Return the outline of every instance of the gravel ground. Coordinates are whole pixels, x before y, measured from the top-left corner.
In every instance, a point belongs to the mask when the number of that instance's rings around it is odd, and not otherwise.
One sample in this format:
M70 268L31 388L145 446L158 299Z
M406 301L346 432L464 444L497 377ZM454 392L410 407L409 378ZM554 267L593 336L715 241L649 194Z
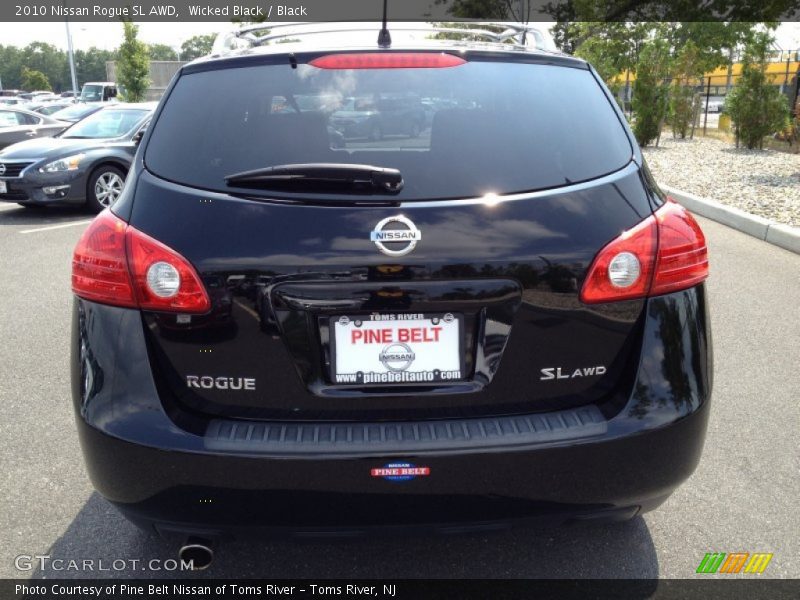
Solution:
M697 138L690 140L674 139L668 134L662 136L660 146L643 149L645 157L657 181L684 191L730 205L777 222L800 227L800 154L791 154L768 150L736 149L732 144L711 138Z

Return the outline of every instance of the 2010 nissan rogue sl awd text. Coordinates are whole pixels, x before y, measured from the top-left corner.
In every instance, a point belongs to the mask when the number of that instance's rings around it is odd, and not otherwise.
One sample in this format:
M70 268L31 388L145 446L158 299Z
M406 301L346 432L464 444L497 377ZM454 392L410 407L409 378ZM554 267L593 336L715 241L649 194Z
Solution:
M74 250L73 399L83 451L94 486L129 519L151 529L211 539L254 532L355 532L394 526L449 530L528 520L625 519L657 507L692 473L699 461L708 421L712 365L706 288L708 265L705 238L692 216L658 190L616 101L584 60L516 43L432 40L406 45L324 48L310 42L264 44L251 32L251 46L185 64L174 78L145 132L120 199L90 224ZM362 137L343 136L343 104L411 96L418 98L426 116L412 132L396 128Z

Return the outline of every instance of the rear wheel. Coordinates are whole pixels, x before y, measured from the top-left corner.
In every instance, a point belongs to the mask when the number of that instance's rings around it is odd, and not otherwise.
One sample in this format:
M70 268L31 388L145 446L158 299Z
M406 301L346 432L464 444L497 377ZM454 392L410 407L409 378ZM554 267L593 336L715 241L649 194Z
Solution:
M109 165L105 165L100 167L93 172L89 179L87 187L87 205L92 209L98 212L113 205L119 197L122 191L125 181L125 173L116 167Z

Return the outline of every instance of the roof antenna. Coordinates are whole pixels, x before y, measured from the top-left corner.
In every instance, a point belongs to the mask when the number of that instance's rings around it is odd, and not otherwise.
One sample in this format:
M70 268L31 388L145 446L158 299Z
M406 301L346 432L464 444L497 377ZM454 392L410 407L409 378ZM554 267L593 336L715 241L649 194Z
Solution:
M382 27L379 33L378 40L378 46L385 48L391 46L391 36L388 30L387 25L387 8L388 0L383 0L383 14Z

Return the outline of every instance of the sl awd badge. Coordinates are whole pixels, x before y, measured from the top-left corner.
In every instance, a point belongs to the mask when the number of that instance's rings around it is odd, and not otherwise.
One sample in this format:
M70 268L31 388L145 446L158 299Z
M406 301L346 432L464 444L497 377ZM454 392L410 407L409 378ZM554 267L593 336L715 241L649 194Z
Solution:
M402 215L398 215L382 219L370 233L370 239L382 253L394 257L403 256L411 252L421 240L421 232L411 220Z

